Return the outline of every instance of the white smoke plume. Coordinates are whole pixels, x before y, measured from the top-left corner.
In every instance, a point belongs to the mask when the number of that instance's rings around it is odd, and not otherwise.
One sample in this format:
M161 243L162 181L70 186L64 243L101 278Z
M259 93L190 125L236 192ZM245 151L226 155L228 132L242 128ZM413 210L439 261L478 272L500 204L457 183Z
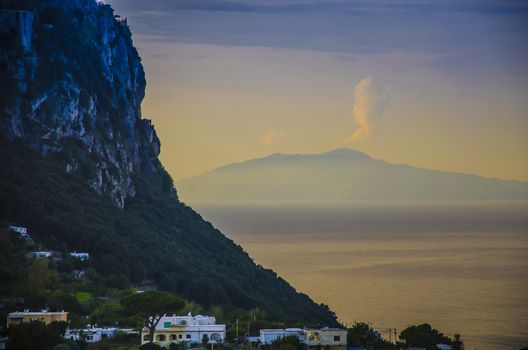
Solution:
M364 78L354 87L354 102L352 112L354 121L357 127L344 141L345 143L349 144L358 141L367 139L371 137L388 103L389 97L387 90L385 88L374 86L372 78Z

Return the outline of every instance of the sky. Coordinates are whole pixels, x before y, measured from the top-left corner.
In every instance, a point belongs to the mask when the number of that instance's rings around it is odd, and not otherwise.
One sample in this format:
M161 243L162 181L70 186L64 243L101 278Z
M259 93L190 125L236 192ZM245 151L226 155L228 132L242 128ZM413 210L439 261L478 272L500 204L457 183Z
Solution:
M390 162L507 179L528 180L528 2L503 0L404 0L400 1L378 0L232 0L107 0L119 14L127 18L146 71L147 91L142 107L143 116L153 120L162 143L161 160L175 180L187 178L228 163L257 158L274 153L319 153L338 148L349 147Z

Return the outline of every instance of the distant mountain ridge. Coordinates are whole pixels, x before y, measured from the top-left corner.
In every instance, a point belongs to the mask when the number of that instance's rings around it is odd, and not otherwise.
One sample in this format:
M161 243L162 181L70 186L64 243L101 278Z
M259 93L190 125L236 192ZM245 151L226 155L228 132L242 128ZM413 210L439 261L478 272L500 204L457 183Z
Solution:
M373 158L364 153L350 149L338 149L320 154L298 154L290 155L276 153L266 157L226 165L200 175L179 181L177 185L181 198L187 201L238 202L310 201L343 201L368 200L375 201L434 200L521 200L528 199L528 182L487 178L476 175L426 169L407 165L393 164Z

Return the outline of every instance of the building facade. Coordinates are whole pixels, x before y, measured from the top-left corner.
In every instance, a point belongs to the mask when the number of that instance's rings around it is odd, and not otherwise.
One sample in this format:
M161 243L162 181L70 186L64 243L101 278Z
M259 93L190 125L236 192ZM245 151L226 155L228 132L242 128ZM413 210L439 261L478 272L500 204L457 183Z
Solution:
M31 239L29 234L28 231L27 227L15 226L11 225L9 228L9 231L19 235L22 239L26 240L30 240Z
M306 338L305 343L309 347L323 347L333 349L346 349L347 341L347 331L342 329L325 327L320 329L304 329Z
M47 259L53 257L53 252L49 251L36 251L26 254L26 256L27 258L32 259Z
M85 261L89 259L89 253L84 252L80 252L74 251L75 252L70 252L69 255L82 261Z
M13 312L8 314L7 319L7 325L8 327L19 324L33 322L37 321L42 322L47 325L53 322L57 321L61 321L68 322L68 312L63 311L59 312L50 312L46 310L43 310L39 312L31 312L28 310L21 312Z
M126 334L130 334L138 332L131 329L126 329L111 327L105 327L101 328L88 326L88 327L81 329L67 329L65 334L64 339L75 341L82 340L92 343L113 338L119 333Z
M337 328L330 328L327 327L319 329L301 329L297 328L277 329L262 329L260 332L260 343L264 345L270 345L275 341L279 339L291 336L295 336L304 344L309 348L322 348L336 350L342 350L346 349L347 341L347 334L346 330Z
M193 316L190 313L186 316L179 316L175 315L169 316L163 316L155 329L153 342L164 347L168 347L172 343L180 343L186 345L201 343L223 343L226 335L226 328L225 324L216 324L216 317L199 315ZM141 334L141 345L150 342L148 329L144 328Z
M271 345L275 341L279 339L284 338L291 336L295 336L299 338L300 341L304 343L306 337L303 329L297 328L289 328L285 329L260 329L260 335L259 340L261 344L267 345Z
M11 225L9 228L10 231L15 232L21 234L27 234L28 232L28 231L27 227L17 226Z

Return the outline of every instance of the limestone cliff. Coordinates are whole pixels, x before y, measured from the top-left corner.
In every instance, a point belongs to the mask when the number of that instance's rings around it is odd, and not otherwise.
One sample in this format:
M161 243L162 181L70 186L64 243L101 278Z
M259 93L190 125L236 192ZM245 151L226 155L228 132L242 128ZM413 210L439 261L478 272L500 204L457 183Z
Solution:
M66 171L83 171L91 187L99 193L109 193L118 207L123 207L127 198L133 197L136 191L132 177L136 170L155 172L160 168L157 158L161 146L151 122L142 118L140 106L145 94L145 77L140 57L132 44L131 34L125 19L116 16L110 6L90 0L45 0L4 2L0 20L0 80L4 82L0 99L0 128L3 135L12 140L17 139L45 155L51 152L60 152L70 159ZM82 168L75 154L76 146L88 151L90 162Z

